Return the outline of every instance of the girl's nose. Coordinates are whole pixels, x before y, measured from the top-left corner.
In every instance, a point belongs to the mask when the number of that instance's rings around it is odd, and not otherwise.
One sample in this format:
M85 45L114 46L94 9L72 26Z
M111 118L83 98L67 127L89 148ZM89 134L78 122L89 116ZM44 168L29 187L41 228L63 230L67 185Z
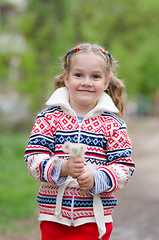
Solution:
M91 86L92 84L92 79L91 81L90 77L85 77L83 80L82 85Z

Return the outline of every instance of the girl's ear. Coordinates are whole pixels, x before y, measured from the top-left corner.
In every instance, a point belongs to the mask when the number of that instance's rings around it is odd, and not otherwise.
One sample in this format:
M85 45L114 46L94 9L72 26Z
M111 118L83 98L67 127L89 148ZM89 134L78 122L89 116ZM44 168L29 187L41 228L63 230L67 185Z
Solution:
M64 82L66 86L67 88L68 86L68 74L66 70L64 70Z
M106 80L104 88L105 91L107 89L110 82L110 80L113 75L112 71L110 71L110 73L107 79Z
M108 87L110 80L111 76L109 76L106 80L104 85L104 89L105 91Z

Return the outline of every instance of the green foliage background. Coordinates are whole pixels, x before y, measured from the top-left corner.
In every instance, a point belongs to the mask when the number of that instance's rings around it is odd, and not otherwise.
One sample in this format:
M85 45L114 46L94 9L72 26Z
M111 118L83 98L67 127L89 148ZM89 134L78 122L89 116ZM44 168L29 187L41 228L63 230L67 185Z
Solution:
M129 98L139 94L145 94L152 99L155 92L159 87L159 81L158 77L159 73L159 56L158 52L159 48L158 42L159 38L158 24L159 20L159 4L158 0L101 0L81 0L77 1L69 0L28 0L26 10L17 17L13 23L9 23L9 27L3 28L1 33L9 30L20 33L25 37L27 44L27 51L19 55L21 62L19 72L19 79L11 85L15 88L22 94L27 95L31 98L31 108L34 110L39 108L40 104L46 100L52 92L54 87L53 78L60 70L60 58L74 45L81 42L89 42L99 44L108 49L117 60L119 64L118 73L119 77L125 81ZM7 81L8 75L6 62L10 57L9 53L8 55L1 55L0 60L2 67L0 71L0 81Z
M3 170L1 171L0 178L0 232L11 231L23 231L21 224L19 227L18 221L26 219L35 216L36 219L35 213L37 210L36 197L40 183L31 177L28 172L23 160L24 150L24 146L27 146L28 137L26 133L8 133L2 136L4 137L0 139L0 154L1 166L3 166Z
M8 51L0 51L0 93L7 89L11 89L21 94L21 97L26 96L31 100L30 108L34 113L40 109L53 91L54 87L53 76L59 73L60 69L60 58L74 45L81 42L89 42L99 44L105 48L115 57L119 64L118 73L119 78L124 79L127 89L128 97L131 99L138 95L143 94L153 100L154 95L159 88L159 32L158 28L159 16L159 0L80 0L76 1L72 0L26 0L27 6L23 11L18 10L14 5L5 0L1 0L0 5L0 10L2 10L2 6L13 9L14 14L12 18L5 18L2 11L0 18L0 36L7 34L18 34L24 37L27 45L27 50L22 52ZM0 156L2 168L0 176L0 190L2 194L0 196L0 220L1 230L6 230L11 224L15 228L14 220L30 217L34 211L36 203L35 200L39 183L33 180L28 174L22 159L27 142L29 133L17 133L11 132L4 135L4 130L0 140ZM18 76L14 81L10 75L10 60L19 59ZM24 129L24 126L18 124L17 129Z

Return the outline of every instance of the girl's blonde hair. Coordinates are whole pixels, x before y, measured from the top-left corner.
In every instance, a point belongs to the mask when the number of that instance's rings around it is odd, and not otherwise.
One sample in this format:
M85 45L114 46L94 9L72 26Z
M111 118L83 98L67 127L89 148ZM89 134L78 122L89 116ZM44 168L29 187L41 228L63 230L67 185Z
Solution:
M122 118L123 118L124 103L125 95L125 87L122 81L117 78L114 74L114 70L116 65L116 62L112 56L108 51L106 51L101 47L95 44L84 43L77 46L76 46L69 51L67 53L63 58L62 64L63 70L64 72L64 70L69 73L70 69L71 62L72 56L73 56L78 53L88 53L92 52L93 53L101 56L104 58L105 62L106 78L110 76L110 82L108 87L105 91L112 99L117 108L118 108L119 112L117 115ZM66 86L65 85L64 78L64 73L63 73L55 77L55 89Z

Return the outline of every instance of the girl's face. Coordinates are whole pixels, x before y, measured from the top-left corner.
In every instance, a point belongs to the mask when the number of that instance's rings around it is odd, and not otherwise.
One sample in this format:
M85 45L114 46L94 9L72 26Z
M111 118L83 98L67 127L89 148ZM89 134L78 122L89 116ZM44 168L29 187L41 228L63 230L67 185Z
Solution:
M70 99L70 105L79 116L83 116L96 106L97 103L100 97L103 92L107 87L109 83L109 80L106 81L105 62L102 56L92 53L79 53L73 56L72 57L71 61L70 70L68 74L65 70L64 75L65 84L68 88Z

